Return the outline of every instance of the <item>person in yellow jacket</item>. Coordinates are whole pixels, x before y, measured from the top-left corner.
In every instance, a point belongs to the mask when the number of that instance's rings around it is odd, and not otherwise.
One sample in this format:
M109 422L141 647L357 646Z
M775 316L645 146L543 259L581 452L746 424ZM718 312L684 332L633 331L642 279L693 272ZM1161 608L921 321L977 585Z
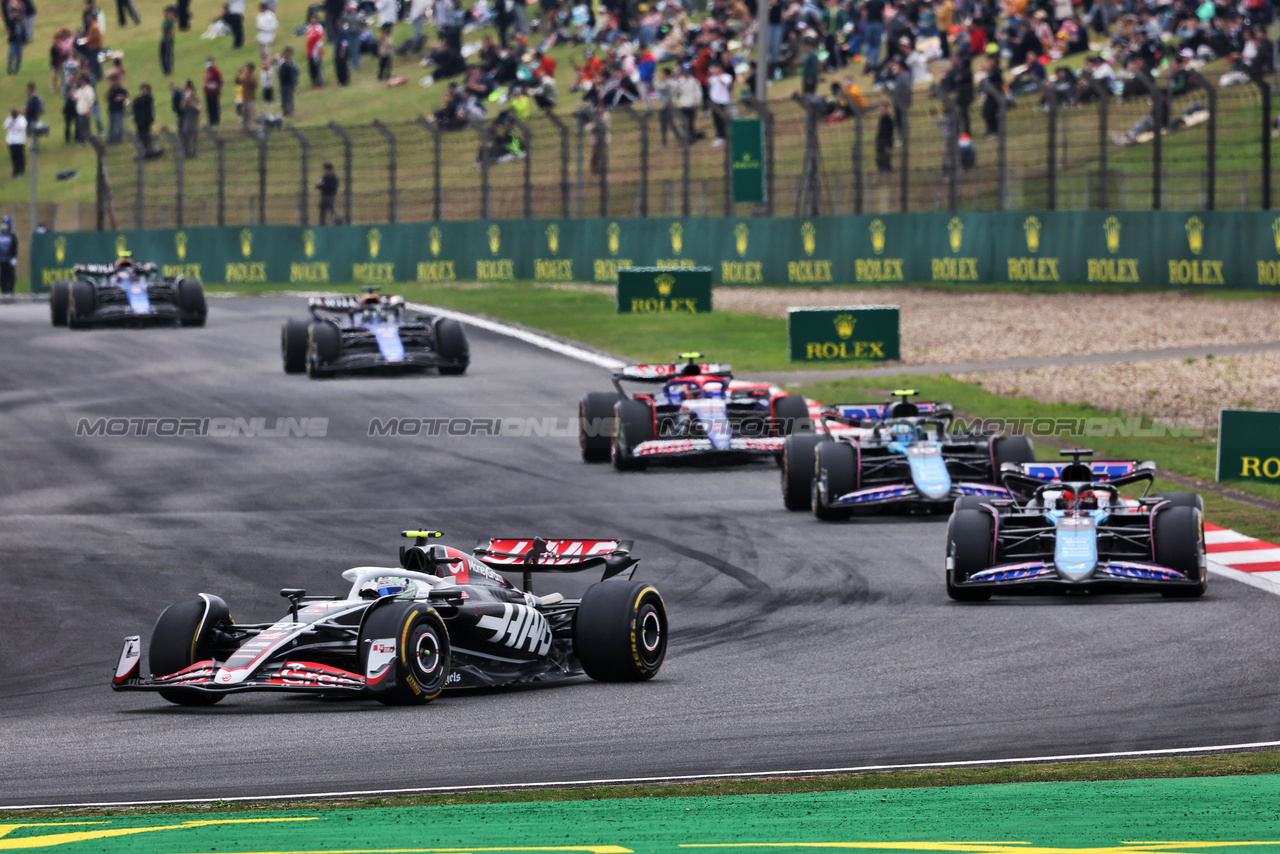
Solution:
M859 109L865 113L869 110L869 103L852 77L844 79L844 92L851 102L858 106Z
M939 0L934 7L941 50L943 58L948 58L950 54L949 35L954 22L954 5L952 0Z

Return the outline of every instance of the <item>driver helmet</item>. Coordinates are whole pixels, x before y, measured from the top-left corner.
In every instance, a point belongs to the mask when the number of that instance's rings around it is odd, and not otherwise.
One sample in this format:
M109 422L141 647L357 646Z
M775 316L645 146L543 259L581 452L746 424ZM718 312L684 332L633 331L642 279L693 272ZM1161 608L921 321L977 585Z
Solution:
M122 271L126 269L132 269L136 266L132 259L132 253L126 250L118 252L118 258L116 262L116 267L117 271Z
M701 387L695 384L690 384L685 386L681 390L681 396L683 400L692 400L701 399L703 395Z
M367 580L362 586L359 594L361 599L376 599L383 596L401 594L411 585L408 579L402 577L384 576Z
M1079 509L1086 510L1096 510L1107 500L1097 490L1085 490L1080 493L1078 503Z
M1069 488L1064 488L1061 492L1056 502L1056 509L1071 509L1075 504L1077 500L1077 494Z
M375 294L367 294L361 297L360 304L362 308L370 308L378 306L380 302L380 297Z
M911 438L915 433L911 425L903 423L898 423L890 425L890 433L893 438L903 440Z

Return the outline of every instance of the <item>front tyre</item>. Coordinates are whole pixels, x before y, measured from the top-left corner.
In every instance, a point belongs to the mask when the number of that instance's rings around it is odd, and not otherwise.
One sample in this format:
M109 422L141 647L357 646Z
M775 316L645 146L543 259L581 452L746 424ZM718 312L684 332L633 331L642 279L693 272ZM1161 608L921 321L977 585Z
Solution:
M179 311L179 322L182 327L205 327L207 316L207 306L203 286L199 279L183 279L177 282L177 304Z
M1205 548L1203 532L1203 517L1200 509L1194 506L1176 506L1160 510L1156 515L1152 528L1155 563L1179 572L1190 581L1197 582L1196 586L1170 588L1160 591L1167 598L1198 598L1207 591L1207 575L1204 562Z
M439 365L438 370L441 375L462 375L469 366L469 343L462 325L455 319L443 318L436 321L435 328L436 346L438 355L451 363Z
M587 589L576 612L574 622L574 650L585 673L594 680L609 682L643 681L652 678L659 670L665 657L668 627L665 606L657 589L646 583L634 581L606 581L594 584Z
M953 600L969 602L988 600L991 595L991 590L967 588L959 586L974 574L990 566L993 540L993 518L987 511L966 508L956 510L949 521L947 539L947 556L945 574L947 595Z
M786 436L783 446L781 476L783 498L786 509L793 511L805 511L811 509L813 481L815 469L814 459L816 446L823 437L812 433L797 433Z
M306 371L310 379L331 378L335 374L329 366L337 362L340 355L340 332L336 326L327 322L312 322L308 329L308 346L306 364Z
M587 463L601 463L610 461L612 439L615 428L615 406L622 399L616 392L595 392L586 394L579 404L579 444L582 460Z
M219 650L216 642L218 630L231 623L228 607L221 598L206 594L194 599L176 603L162 612L153 630L148 655L150 668L154 677L166 676L180 671L198 662L218 659L221 653L224 658L231 650ZM220 701L224 695L189 689L174 688L159 691L161 697L172 703L187 706L210 706Z
M998 482L1002 465L1006 463L1030 463L1035 461L1034 449L1030 438L1022 435L999 436L992 440L993 444L993 460L995 468L993 476Z
M370 674L370 657L377 645L385 649L389 645L394 647L394 654L376 685L371 686L377 700L385 705L423 705L438 697L447 682L451 667L451 644L446 626L434 608L422 602L393 602L376 609L366 618L360 632L360 671L373 680L379 673ZM375 658L374 667L378 669L379 663Z
M67 323L67 315L70 297L70 281L60 280L52 283L50 290L50 307L52 326L57 327L65 327Z
M283 324L281 332L281 350L284 373L289 374L299 374L306 371L308 351L308 322L290 318Z
M89 281L81 280L70 283L69 300L67 314L67 325L73 329L87 329L90 324L90 319L96 308L97 298L95 285Z
M847 442L836 441L817 443L814 455L814 475L812 491L812 510L815 517L823 521L834 521L850 518L851 510L845 507L831 506L828 502L856 490L858 481L858 464L854 448Z

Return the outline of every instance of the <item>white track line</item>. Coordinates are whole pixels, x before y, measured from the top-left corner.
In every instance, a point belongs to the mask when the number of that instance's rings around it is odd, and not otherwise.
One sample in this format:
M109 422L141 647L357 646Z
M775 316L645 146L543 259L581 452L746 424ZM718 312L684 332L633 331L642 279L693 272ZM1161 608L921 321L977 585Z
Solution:
M1132 758L1255 750L1280 747L1280 740L1210 746L1130 751L924 763L893 764L781 771L766 771L623 778L614 778L516 783L468 785L303 793L283 795L217 797L184 799L0 806L0 811L40 809L107 808L236 802L282 801L328 798L347 798L502 790L518 790L609 785L654 784L749 778L794 777L920 769L949 768Z
M623 367L628 363L621 360L557 340L519 327L513 326L471 314L419 303L406 303L410 308L457 320L472 326L516 339L540 348L580 361L608 369L617 369Z

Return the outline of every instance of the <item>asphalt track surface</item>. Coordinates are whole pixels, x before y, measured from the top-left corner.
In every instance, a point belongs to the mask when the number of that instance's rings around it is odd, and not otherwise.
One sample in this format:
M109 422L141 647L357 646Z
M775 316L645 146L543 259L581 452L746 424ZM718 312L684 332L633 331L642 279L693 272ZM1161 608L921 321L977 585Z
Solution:
M609 388L605 372L493 334L472 332L474 366L465 377L412 376L314 381L281 372L277 336L281 319L304 313L301 299L215 300L206 329L70 332L50 327L45 305L3 306L0 326L0 805L217 797L763 771L1188 747L1280 739L1279 599L1216 577L1199 602L1139 597L1014 599L964 606L947 600L941 576L944 518L877 517L830 525L783 511L773 465L656 470L627 475L581 463L570 425L582 392ZM242 621L282 615L281 586L340 593L342 568L394 562L400 528L436 526L462 548L490 535L601 535L634 538L642 578L656 582L669 607L672 631L668 661L656 680L634 685L596 684L584 678L522 689L449 694L425 708L386 708L374 702L238 694L207 710L172 707L153 694L115 694L107 687L124 634L149 632L164 606L202 590L223 596ZM76 422L101 417L329 418L324 438L76 437ZM556 417L564 435L493 438L370 437L370 418Z

